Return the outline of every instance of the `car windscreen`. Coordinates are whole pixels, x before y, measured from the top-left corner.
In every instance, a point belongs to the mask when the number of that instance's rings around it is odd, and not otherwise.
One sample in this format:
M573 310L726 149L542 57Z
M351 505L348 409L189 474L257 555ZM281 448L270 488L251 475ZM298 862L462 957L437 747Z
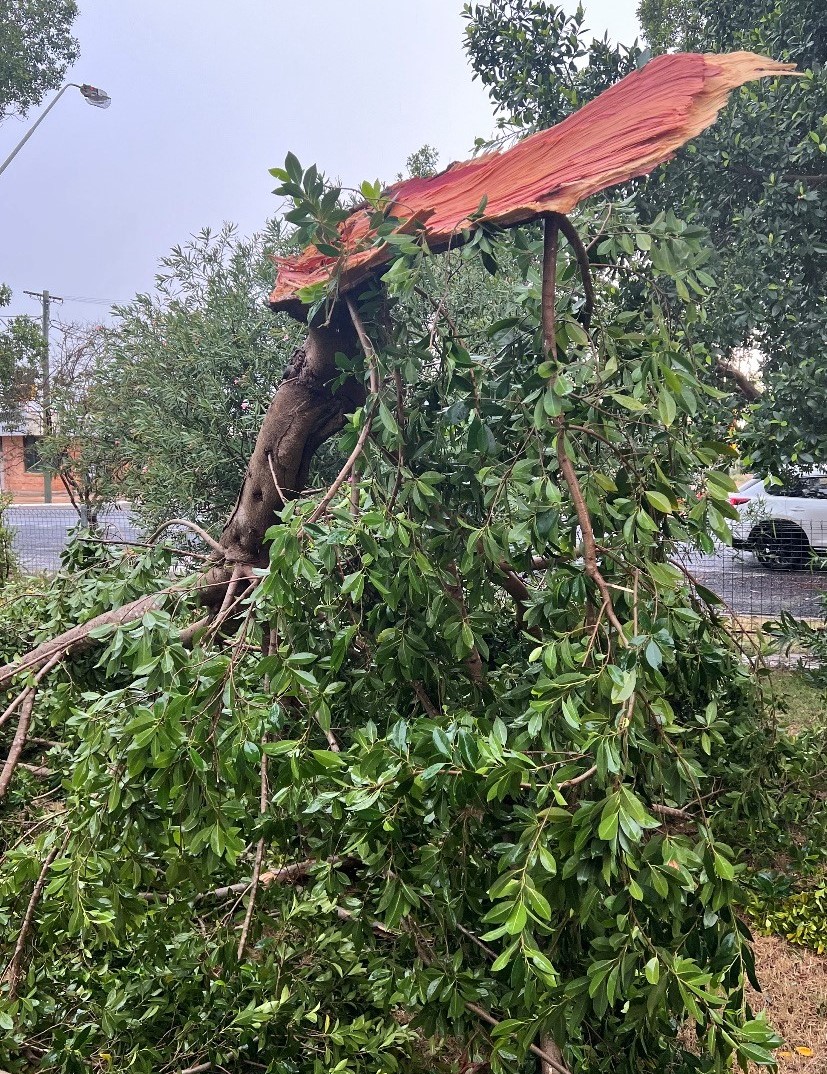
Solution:
M827 499L827 475L817 474L793 474L785 477L780 484L766 482L765 487L765 492L768 496L781 497L791 497L811 499Z

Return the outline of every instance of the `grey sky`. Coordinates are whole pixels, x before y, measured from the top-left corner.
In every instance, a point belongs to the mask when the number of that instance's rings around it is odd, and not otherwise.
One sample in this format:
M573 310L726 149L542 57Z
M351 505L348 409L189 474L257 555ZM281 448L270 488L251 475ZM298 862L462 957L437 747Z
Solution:
M22 290L47 288L56 294L122 301L151 285L158 257L201 227L232 219L245 234L256 230L277 206L267 168L281 164L287 151L352 185L366 178L393 178L409 154L427 141L439 150L441 164L467 156L475 137L492 132L492 111L485 92L472 79L462 48L462 0L235 0L80 0L81 14L76 25L82 55L68 79L102 86L113 98L108 112L89 107L75 90L68 92L0 179L0 279L14 288L13 312L38 312ZM636 37L635 0L593 0L587 6L590 28L627 43ZM58 314L69 321L103 318L106 307L68 301ZM10 119L0 127L0 159L4 158L27 127Z

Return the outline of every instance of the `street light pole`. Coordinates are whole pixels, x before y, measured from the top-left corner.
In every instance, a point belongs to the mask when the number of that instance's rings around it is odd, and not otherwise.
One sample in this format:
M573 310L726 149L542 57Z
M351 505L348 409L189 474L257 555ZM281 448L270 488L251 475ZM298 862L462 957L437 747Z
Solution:
M86 84L67 83L63 86L16 146L11 153L0 166L0 174L2 174L63 95L69 88L78 88L89 104L101 108L108 108L111 100L104 91Z

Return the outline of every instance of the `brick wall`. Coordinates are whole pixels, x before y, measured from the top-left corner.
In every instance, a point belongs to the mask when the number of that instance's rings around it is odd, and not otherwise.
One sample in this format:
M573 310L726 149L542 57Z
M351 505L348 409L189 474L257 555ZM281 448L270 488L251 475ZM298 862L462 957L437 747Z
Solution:
M26 471L24 455L24 435L1 435L0 440L0 463L3 467L0 471L0 483L3 492L11 494L15 502L30 503L43 502L44 494L44 481L42 473ZM60 481L53 480L53 502L68 502L68 498Z

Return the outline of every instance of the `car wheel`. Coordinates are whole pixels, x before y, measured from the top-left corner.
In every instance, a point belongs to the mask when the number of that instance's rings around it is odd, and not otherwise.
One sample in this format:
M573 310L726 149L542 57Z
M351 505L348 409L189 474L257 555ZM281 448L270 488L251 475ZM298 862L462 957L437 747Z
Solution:
M810 558L810 545L806 534L795 524L771 523L763 523L750 533L750 546L753 553L762 565L777 569L802 570L808 565Z

